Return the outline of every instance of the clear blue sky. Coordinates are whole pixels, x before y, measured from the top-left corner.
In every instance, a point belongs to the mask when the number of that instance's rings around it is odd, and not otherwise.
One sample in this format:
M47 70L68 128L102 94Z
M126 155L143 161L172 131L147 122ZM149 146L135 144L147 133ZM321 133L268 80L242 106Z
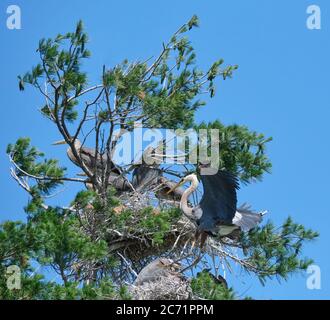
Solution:
M10 179L8 159L5 154L6 145L22 136L30 136L33 144L46 152L48 157L59 157L65 165L70 166L61 148L57 149L49 144L59 138L58 134L37 111L43 101L35 91L30 89L20 94L17 85L17 75L29 70L37 61L36 47L40 38L54 36L58 33L72 30L79 19L83 19L90 38L92 58L84 65L94 81L98 79L102 65L112 66L124 59L143 59L159 53L162 41L168 39L172 32L195 13L200 17L201 27L190 34L198 55L199 66L206 67L221 56L228 63L236 64L240 67L233 79L219 84L217 96L197 114L197 120L211 120L218 118L227 124L234 123L243 124L274 138L268 150L273 166L272 174L265 177L263 182L245 187L239 193L240 202L247 200L255 207L268 209L272 220L279 224L289 215L299 222L320 232L320 239L306 247L305 254L313 258L322 271L322 290L310 290L306 289L306 274L298 275L281 284L271 281L264 287L250 277L238 275L233 284L239 294L245 294L258 298L302 298L313 299L330 297L330 259L329 244L330 210L328 205L330 168L330 151L328 127L330 116L330 92L329 88L330 54L330 3L326 0L311 1L299 0L239 0L225 1L219 0L149 1L81 1L75 0L39 1L35 0L13 1L2 0L0 6L0 35L1 45L0 99L2 111L0 121L0 194L1 200L0 221L7 219L26 219L22 209L29 197ZM312 4L320 5L322 12L322 29L311 31L306 28L306 7ZM22 30L7 30L6 25L6 8L13 3L22 8Z

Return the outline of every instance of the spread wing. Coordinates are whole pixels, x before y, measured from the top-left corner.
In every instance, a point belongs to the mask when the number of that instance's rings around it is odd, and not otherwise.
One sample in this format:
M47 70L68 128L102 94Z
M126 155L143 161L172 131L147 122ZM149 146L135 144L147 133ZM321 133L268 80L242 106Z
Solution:
M237 200L237 196L236 191L239 187L239 185L237 177L227 171L221 170L213 175L202 175L201 177L204 193L200 203L200 207L202 210L202 215L199 221L200 228L206 231L212 231L219 223L231 225L236 212Z

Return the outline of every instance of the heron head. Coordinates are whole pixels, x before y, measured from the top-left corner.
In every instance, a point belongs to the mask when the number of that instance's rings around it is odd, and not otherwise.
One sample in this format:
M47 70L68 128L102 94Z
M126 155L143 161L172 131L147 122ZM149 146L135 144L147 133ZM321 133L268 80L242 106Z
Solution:
M76 148L78 149L81 145L80 141L76 138L75 140L73 137L71 137L69 138L71 143L74 142ZM69 143L65 140L61 140L57 141L51 144L54 145L60 145L67 144Z
M164 258L160 258L159 261L163 266L168 267L176 271L181 269L181 264L179 262L175 261L174 261L171 259Z
M187 178L185 177L183 178L176 184L171 188L170 189L170 190L165 193L168 194L169 194L184 184L186 181L185 179Z
M184 184L189 181L191 181L195 188L196 187L198 186L198 180L196 175L194 174L190 174L182 178L181 179L175 186L170 189L167 193L168 194L172 192Z
M57 141L53 143L51 144L53 145L60 145L68 143L64 140L59 140L61 141Z

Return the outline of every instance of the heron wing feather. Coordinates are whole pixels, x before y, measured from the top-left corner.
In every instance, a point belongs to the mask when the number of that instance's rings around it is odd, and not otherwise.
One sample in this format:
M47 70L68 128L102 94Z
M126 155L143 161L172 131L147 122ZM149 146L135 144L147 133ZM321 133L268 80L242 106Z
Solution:
M227 224L231 224L236 212L237 202L237 197L236 190L240 187L236 176L227 171L220 170L214 175L202 175L201 177L204 193L200 203L200 206L203 212L201 219L200 217L199 225L207 231L212 231L216 225L220 223Z

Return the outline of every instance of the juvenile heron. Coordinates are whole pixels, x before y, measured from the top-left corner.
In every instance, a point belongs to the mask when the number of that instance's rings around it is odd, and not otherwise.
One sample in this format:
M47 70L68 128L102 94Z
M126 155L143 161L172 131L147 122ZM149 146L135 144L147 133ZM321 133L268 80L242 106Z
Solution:
M83 146L79 139L75 138L73 142L73 146L82 162L92 171L96 166L97 170L102 170L108 163L108 157L105 153L101 155L98 151L96 154L95 149ZM70 160L76 165L80 167L79 161L74 154L74 153L70 145L67 149L67 154ZM120 174L120 169L116 168L112 160L110 160L110 171L117 174ZM59 145L68 143L64 140L60 140L52 144L55 145ZM70 139L73 140L73 138Z
M207 235L214 235L227 236L236 230L248 231L261 222L264 212L259 213L251 211L250 206L245 204L237 209L237 196L236 192L239 187L238 180L236 176L226 171L220 170L216 174L210 175L201 175L204 192L203 196L199 204L193 208L188 205L188 198L198 187L199 183L196 174L191 174L185 177L173 187L174 189L187 182L192 183L184 192L181 198L180 207L183 212L187 217L196 222L197 226L196 238L201 237L201 245L205 242Z
M157 168L143 164L141 164L134 169L132 176L132 184L137 191L142 192L148 190L156 190L155 193L156 197L160 199L174 201L180 201L183 192L183 188L177 188L173 189L176 184L175 182L163 176L161 170ZM169 191L172 189L170 193Z
M184 191L180 188L173 189L175 182L170 180L164 176L160 166L164 158L172 158L177 157L176 155L172 156L168 156L162 153L162 148L166 140L164 140L159 142L159 143L156 147L150 146L144 150L143 154L140 160L140 164L134 166L132 177L132 184L137 191L142 192L150 190L154 190L156 197L164 200L179 201ZM172 188L172 193L168 192Z
M179 271L181 267L180 263L175 262L171 259L164 258L160 258L153 261L143 268L139 274L134 282L134 285L142 285L143 283L156 281L160 278L170 276L170 275L175 276L182 277Z

